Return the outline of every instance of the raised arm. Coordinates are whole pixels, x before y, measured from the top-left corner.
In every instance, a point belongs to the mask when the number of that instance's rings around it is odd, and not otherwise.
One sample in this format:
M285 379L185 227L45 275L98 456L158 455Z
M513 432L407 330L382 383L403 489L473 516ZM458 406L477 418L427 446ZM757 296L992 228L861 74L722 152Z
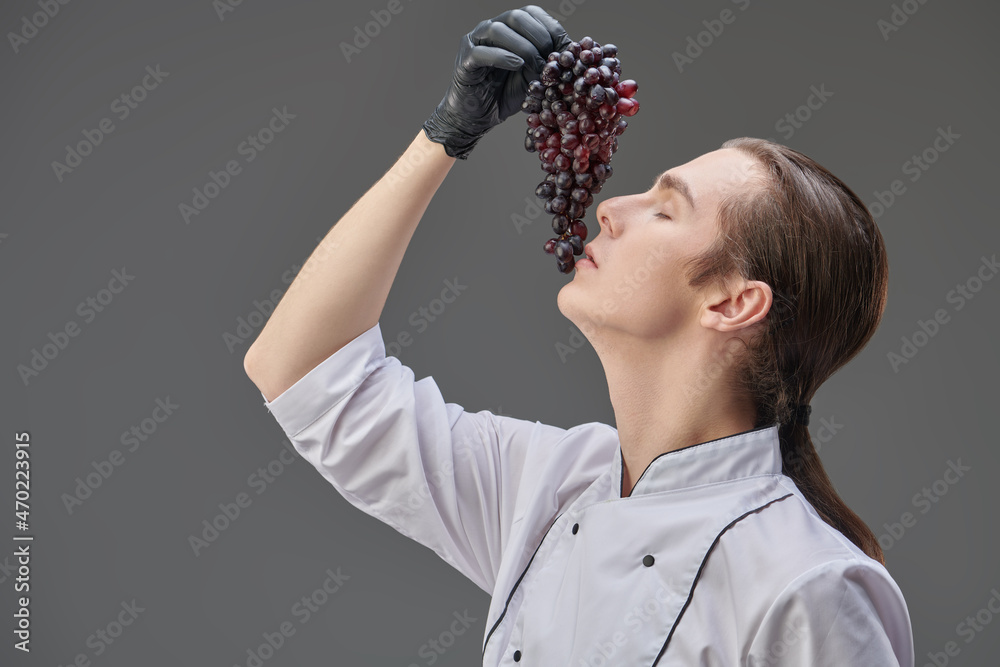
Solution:
M456 159L447 155L442 145L430 141L421 131L388 172L367 191L333 227L305 263L245 356L244 366L248 375L268 401L272 400L318 364L378 321L405 251L420 219Z

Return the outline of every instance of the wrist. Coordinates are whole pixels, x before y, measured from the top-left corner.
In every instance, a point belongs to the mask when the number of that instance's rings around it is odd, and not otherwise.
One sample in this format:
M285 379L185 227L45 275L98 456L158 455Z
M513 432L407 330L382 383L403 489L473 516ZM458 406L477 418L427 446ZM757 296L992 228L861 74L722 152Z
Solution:
M430 141L442 144L447 155L454 158L465 160L478 142L490 128L477 132L471 131L467 128L457 127L450 119L450 114L439 113L439 106L423 124L423 130L426 136Z

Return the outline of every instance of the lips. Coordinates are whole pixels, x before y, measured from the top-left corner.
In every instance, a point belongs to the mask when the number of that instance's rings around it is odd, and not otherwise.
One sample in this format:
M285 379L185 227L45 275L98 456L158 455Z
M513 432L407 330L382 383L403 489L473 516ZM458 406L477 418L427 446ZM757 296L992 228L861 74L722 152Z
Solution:
M599 266L595 256L594 251L592 245L588 245L584 247L584 255L590 259L594 263L595 267Z

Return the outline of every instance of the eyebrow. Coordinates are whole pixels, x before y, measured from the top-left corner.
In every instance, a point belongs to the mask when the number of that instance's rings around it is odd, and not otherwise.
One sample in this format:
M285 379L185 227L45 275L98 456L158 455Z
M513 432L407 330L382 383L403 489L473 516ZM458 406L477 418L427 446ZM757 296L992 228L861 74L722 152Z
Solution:
M665 172L657 177L654 186L663 189L674 189L683 195L692 209L695 209L695 203L692 195L691 190L686 181L668 172Z

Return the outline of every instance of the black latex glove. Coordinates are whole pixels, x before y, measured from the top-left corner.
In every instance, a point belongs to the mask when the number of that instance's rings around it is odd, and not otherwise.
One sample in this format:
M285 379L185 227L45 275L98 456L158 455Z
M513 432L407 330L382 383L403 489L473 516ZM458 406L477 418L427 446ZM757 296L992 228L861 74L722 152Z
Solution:
M572 41L559 23L538 6L531 5L507 11L493 19L480 22L473 31L463 37L456 61L453 79L441 102L423 126L426 135L432 141L443 144L449 156L465 160L475 145L488 131L519 110L527 92L529 82L538 78L550 52L564 50Z

